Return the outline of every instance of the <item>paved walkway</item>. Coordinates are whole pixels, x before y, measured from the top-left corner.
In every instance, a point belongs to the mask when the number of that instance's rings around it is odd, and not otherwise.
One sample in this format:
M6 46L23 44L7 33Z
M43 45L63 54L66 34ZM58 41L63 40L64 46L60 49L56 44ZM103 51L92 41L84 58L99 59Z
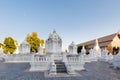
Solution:
M94 63L89 63L85 65L86 71L78 72L82 75L81 80L120 80L120 70L115 70L112 68L111 68L109 64L105 62L92 62Z
M77 74L77 76L57 77L45 77L44 73L42 72L29 72L28 70L30 67L31 66L27 63L0 63L0 80L120 80L120 70L115 70L109 67L111 66L107 63L103 62L91 62L93 63L89 63L85 64L86 71L82 71L78 72L79 76Z

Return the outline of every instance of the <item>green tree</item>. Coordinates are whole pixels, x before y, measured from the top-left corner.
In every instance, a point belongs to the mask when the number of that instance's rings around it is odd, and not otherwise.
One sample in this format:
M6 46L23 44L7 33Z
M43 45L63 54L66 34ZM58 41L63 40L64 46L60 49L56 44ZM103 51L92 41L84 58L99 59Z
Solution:
M110 53L114 52L113 51L113 49L112 44L109 44L107 48L107 49L109 52Z
M28 34L26 38L26 41L30 44L31 48L31 52L37 53L40 46L40 42L41 42L40 38L38 36L37 32L32 32L32 34Z
M77 49L77 53L80 53L82 48L82 46L78 46Z
M4 44L0 43L0 48L4 46L2 45Z
M17 49L15 41L12 37L8 37L6 38L5 39L3 45L3 52L7 54L8 53L13 54L16 50Z
M113 52L111 52L115 55L119 53L119 47L115 47L114 45L113 50Z
M42 51L43 53L44 55L46 53L46 49L44 47Z
M77 48L77 52L80 53L82 49L83 46L78 46ZM86 45L84 46L86 50L88 49L88 45Z
M85 48L86 49L88 49L88 45L86 43Z
M45 42L43 41L45 40L41 40L40 44L42 45L40 46L43 46Z

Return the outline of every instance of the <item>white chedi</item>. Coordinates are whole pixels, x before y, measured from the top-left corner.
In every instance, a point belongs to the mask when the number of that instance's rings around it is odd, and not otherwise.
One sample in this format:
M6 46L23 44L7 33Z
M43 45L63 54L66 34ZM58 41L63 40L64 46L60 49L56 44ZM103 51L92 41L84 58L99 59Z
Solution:
M101 57L101 50L99 46L98 39L96 39L95 45L93 49L95 51L93 52L97 54L96 55L97 57Z
M105 48L106 49L102 50L101 55L101 60L104 61L108 61L109 59L108 50Z
M28 42L27 43L25 39L20 45L20 49L19 52L23 54L31 53L30 52L30 46Z
M94 49L91 48L89 51L89 55L91 58L95 58L96 57L96 53L94 53Z
M50 33L48 38L45 43L46 53L61 53L62 51L62 40L58 34L57 35L56 31L52 31L54 32Z
M89 61L97 61L97 57L96 53L93 52L95 52L94 49L91 48L89 51Z
M38 55L39 54L43 55L43 48L44 47L40 46L38 51Z
M69 46L68 48L69 52L69 54L75 55L74 54L76 55L77 53L77 47L73 41Z
M103 58L108 57L108 50L105 48L101 53L101 57L105 57Z
M81 51L81 54L86 55L86 50L83 44Z

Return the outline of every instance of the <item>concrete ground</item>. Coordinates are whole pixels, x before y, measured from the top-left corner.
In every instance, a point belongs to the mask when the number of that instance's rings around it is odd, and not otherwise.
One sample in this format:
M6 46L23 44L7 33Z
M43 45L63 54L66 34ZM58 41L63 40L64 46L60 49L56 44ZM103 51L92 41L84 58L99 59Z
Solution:
M42 72L30 72L28 71L30 67L29 63L0 63L0 80L120 80L120 70L116 70L112 68L111 68L109 64L105 62L91 62L93 63L89 63L85 64L85 66L86 70L84 71L77 71L78 75L74 76L68 75L70 76L65 76L66 74L64 75L63 73L64 76L54 77L46 76L46 73Z

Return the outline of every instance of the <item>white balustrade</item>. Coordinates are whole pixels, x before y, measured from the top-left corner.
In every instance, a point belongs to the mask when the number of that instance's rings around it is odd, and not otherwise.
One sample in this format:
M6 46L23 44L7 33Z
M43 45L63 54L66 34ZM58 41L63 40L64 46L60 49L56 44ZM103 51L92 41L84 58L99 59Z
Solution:
M79 62L80 60L80 58L79 57L75 57L71 56L73 57L67 57L67 61L68 63L71 62L69 63L74 62L72 63L76 62Z
M67 68L67 69L76 70L83 70L84 68L84 64L83 57L79 55L68 55L67 58L67 62L65 63Z
M31 60L33 60L30 64L31 66L30 71L40 71L38 70L42 71L45 70L49 70L50 65L51 61L51 57L47 55L35 55L31 58L34 58Z
M31 56L32 58L31 54L7 54L5 58L5 61L8 62L31 62Z
M34 58L34 62L49 62L50 61L50 57L46 56L42 57L41 56L37 56L35 57Z

